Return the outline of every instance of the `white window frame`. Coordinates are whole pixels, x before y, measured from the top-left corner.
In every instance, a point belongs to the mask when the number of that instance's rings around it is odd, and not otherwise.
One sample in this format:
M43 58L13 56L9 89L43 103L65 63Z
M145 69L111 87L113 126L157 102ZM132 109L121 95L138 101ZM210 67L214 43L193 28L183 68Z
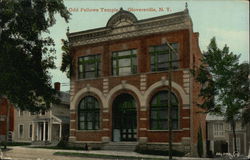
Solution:
M222 123L214 123L213 126L213 133L214 137L223 137L225 132L224 129L224 124Z

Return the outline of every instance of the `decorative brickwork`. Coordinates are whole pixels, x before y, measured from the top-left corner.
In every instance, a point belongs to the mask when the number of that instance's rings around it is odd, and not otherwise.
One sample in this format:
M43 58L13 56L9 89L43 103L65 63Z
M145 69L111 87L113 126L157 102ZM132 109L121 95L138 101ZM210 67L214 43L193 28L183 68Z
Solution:
M74 33L68 35L71 43L74 49L72 53L73 63L73 74L71 78L72 99L71 104L71 135L70 140L71 144L82 144L86 143L93 144L97 144L101 147L105 144L114 141L129 140L129 134L124 134L122 129L116 128L115 124L113 111L114 107L123 107L121 106L115 106L113 102L119 95L126 94L131 95L136 107L136 123L132 121L117 127L123 127L130 123L137 124L135 131L137 144L156 149L158 148L167 149L168 145L168 130L150 130L150 118L151 120L150 106L152 98L158 92L169 89L168 70L158 71L151 71L151 55L149 49L152 46L158 46L167 42L178 44L178 68L172 71L172 92L177 97L178 103L178 129L173 130L173 143L175 149L195 155L195 146L197 142L197 135L200 124L203 129L202 135L206 136L205 127L205 115L197 115L197 110L196 102L198 100L198 85L194 80L190 71L195 66L199 65L199 60L193 61L193 57L201 57L201 53L198 44L198 34L193 32L192 27L192 22L187 10L173 14L141 20L137 20L133 14L127 11L121 10L111 17L106 27ZM101 107L100 116L100 130L81 130L77 127L78 119L77 108L81 99L88 95L94 95L99 101ZM78 79L77 75L78 69L77 61L80 56L101 54L102 76L97 78L83 79ZM112 75L112 67L119 65L112 61L112 52L131 50L136 50L136 69L136 73L121 75ZM129 111L123 108L125 114ZM118 16L122 20L117 20ZM122 60L118 62L123 64ZM121 64L120 68L124 67ZM123 119L128 121L128 118ZM135 128L133 127L127 129Z

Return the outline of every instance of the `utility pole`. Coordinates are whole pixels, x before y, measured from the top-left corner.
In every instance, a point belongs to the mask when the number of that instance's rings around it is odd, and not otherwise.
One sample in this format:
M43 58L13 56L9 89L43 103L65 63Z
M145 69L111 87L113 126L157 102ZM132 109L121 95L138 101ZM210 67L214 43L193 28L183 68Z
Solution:
M168 42L166 42L168 54L169 63L168 70L168 80L169 84L168 101L168 136L169 152L169 160L172 160L172 124L171 109L171 105L172 105L171 101L172 85L172 52L176 52L175 51L172 47Z

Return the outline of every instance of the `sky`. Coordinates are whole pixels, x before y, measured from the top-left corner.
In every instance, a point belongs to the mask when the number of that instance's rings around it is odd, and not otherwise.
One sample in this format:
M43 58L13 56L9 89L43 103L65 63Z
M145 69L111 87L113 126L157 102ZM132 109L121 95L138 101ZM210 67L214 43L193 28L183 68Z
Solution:
M50 28L50 36L54 39L56 46L56 57L57 55L56 63L57 69L50 71L52 78L52 83L57 82L62 82L61 91L69 91L69 79L67 79L66 74L60 71L62 50L61 52L61 39L66 39L66 31L68 26L71 33L100 27L104 27L111 16L117 12L121 7L125 10L129 10L136 16L138 20L169 14L185 10L185 4L187 1L189 13L192 19L194 32L199 32L199 42L201 51L206 51L208 45L212 37L216 37L217 44L221 49L225 44L229 47L230 51L236 54L241 54L240 62L249 61L249 2L242 0L222 0L216 1L200 0L190 0L182 1L172 0L168 1L156 0L153 1L149 0L132 0L128 1L124 0L94 0L90 1L82 0L64 0L65 5L71 13L71 18L68 24L58 15L56 15L56 24ZM151 10L155 9L157 11L136 11L136 9L147 9ZM159 11L159 8L163 8L163 10Z

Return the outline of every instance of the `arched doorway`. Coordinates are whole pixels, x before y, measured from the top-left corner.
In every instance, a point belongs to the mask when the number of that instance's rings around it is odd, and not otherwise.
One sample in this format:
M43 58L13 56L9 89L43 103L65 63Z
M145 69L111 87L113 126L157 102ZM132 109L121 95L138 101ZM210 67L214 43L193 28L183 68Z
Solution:
M137 135L137 122L136 103L134 97L129 94L122 94L118 96L117 96L113 102L113 106L112 104L113 110L113 140L114 142L125 141L136 141Z

